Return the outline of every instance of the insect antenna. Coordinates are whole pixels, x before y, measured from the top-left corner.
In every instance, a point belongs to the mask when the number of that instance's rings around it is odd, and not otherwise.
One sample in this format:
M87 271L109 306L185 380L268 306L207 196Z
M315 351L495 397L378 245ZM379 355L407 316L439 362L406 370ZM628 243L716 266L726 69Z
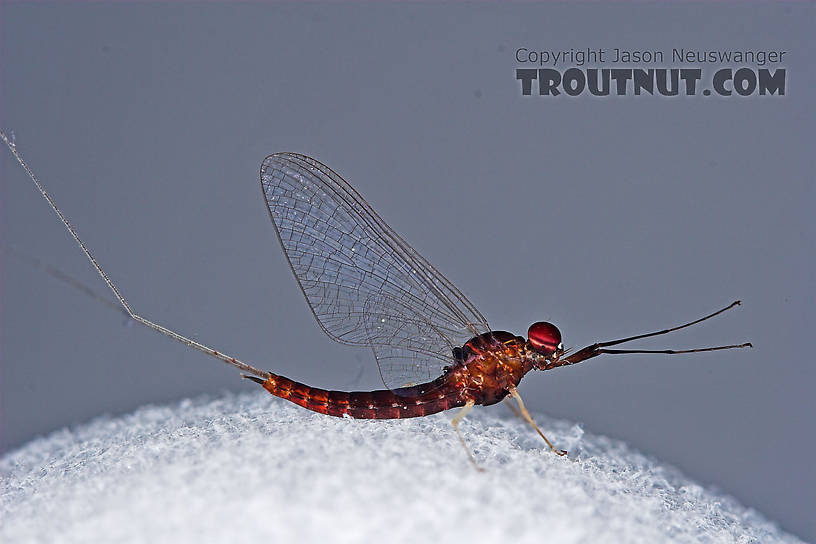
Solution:
M655 332L632 336L620 339L597 343L591 345L579 350L573 354L555 361L542 368L547 371L552 368L574 364L602 354L679 354L705 352L753 347L750 342L739 344L681 350L606 349L613 346L640 339L663 335L701 323L737 306L741 305L741 301L737 300L726 307L696 320L674 327Z
M7 136L4 131L0 130L0 137L42 195L78 244L85 255L113 293L120 304L130 318L187 346L234 366L242 371L265 379L269 377L269 373L255 368L232 357L220 352L147 319L135 313L94 257L79 236L76 231L48 193L18 151L16 143Z

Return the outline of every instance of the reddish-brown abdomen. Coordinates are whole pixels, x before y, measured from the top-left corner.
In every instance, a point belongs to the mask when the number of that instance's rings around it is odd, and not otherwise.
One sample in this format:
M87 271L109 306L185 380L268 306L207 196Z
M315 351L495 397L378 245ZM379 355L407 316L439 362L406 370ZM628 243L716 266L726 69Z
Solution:
M464 405L466 400L460 395L460 391L441 378L433 382L399 389L397 394L390 390L381 390L357 392L332 391L311 387L282 376L271 374L267 380L251 378L259 383L270 393L318 413L341 417L347 415L353 418L368 419L395 419L420 417Z

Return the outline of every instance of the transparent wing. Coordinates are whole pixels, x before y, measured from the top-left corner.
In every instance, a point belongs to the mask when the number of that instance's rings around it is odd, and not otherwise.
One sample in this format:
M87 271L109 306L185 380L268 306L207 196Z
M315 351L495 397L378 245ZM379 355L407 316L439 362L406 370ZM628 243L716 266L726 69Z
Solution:
M290 266L320 326L333 339L341 343L373 347L385 385L392 388L438 376L443 365L451 363L451 350L473 336L490 331L485 318L461 292L385 223L370 206L347 182L325 165L307 156L290 153L277 153L266 158L261 165L261 184L269 211Z
M399 300L381 293L371 296L367 299L363 309L364 326L384 383L392 390L432 380L440 375L442 367L453 363L452 354L454 347L462 345L465 341L459 330L444 330ZM469 330L466 335L471 336Z

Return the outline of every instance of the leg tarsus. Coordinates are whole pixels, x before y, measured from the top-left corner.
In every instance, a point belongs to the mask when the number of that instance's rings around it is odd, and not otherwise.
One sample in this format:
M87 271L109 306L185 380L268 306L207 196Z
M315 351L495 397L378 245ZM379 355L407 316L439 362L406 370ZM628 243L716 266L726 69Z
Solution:
M510 394L516 401L523 420L524 419L533 427L544 440L553 452L560 456L568 455L566 450L560 450L556 448L552 444L543 433L534 421L525 406L518 392L515 387L510 389Z
M472 399L467 401L460 411L454 416L451 422L458 437L460 442L467 453L469 461L476 470L480 472L484 472L484 469L477 464L460 431L458 425L475 404L475 403Z

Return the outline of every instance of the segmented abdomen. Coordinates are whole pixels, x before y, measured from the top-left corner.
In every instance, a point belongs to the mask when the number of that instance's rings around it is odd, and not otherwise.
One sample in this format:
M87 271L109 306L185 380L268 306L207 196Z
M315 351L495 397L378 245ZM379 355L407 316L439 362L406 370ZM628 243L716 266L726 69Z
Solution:
M271 374L267 380L251 377L247 377L262 385L267 391L276 396L290 401L312 411L328 415L340 417L347 415L353 418L366 419L395 419L420 417L465 405L465 400L460 394L459 390L447 384L443 378L424 384L399 389L396 393L390 390L381 390L354 392L334 391L311 387L282 376Z

